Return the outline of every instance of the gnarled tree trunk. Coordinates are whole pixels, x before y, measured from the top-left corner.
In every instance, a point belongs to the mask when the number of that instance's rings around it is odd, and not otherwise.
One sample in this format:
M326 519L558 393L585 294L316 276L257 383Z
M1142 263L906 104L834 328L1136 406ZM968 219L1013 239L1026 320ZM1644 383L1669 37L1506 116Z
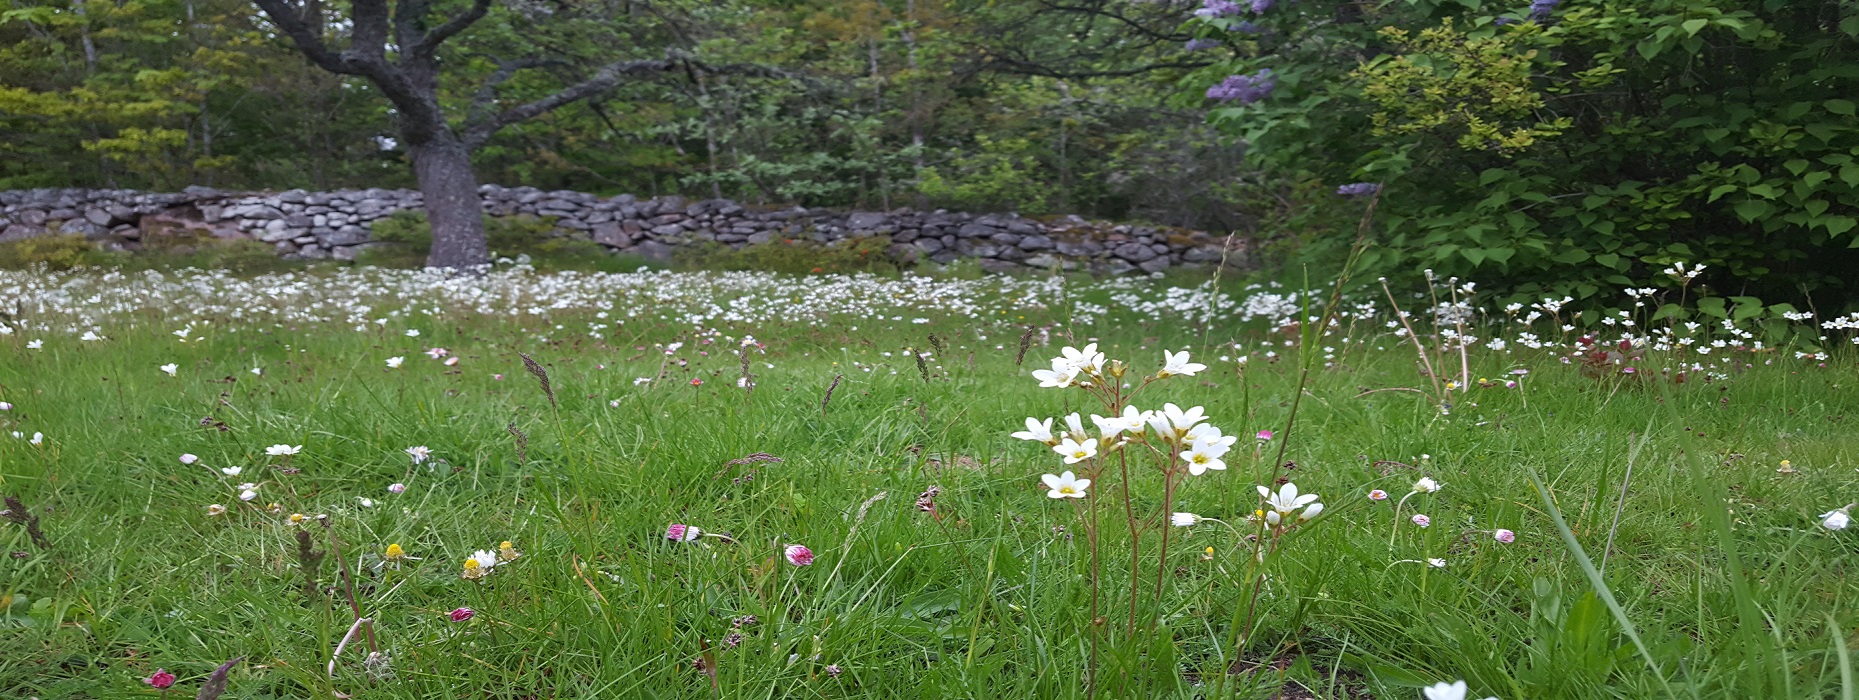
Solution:
M427 263L428 267L465 268L487 264L490 260L484 229L477 181L472 170L469 150L457 137L447 132L442 132L423 143L409 143L409 150L421 192L433 240Z

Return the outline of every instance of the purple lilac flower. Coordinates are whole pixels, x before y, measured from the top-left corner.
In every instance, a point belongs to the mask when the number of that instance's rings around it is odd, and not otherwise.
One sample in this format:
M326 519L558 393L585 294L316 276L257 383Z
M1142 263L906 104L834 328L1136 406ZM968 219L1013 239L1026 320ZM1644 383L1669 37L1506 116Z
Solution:
M1338 195L1355 197L1371 195L1377 193L1381 187L1378 183L1363 182L1342 185L1335 191Z
M1560 0L1533 0L1530 6L1528 18L1534 21L1540 22L1548 20L1555 7L1559 4Z
M1499 16L1499 17L1494 18L1493 23L1496 26L1506 26L1514 23L1518 20L1508 17Z
M1194 11L1194 15L1204 19L1237 15L1241 13L1241 8L1237 3L1230 0L1203 0L1203 7Z
M1224 102L1237 101L1244 105L1248 105L1264 99L1269 96L1275 86L1275 78L1270 69L1263 69L1251 75L1231 75L1220 83L1208 89L1206 95L1208 99Z
M1209 38L1194 38L1185 43L1184 49L1188 51L1196 51L1219 47L1222 43L1217 40Z
M1231 31L1247 34L1257 34L1261 32L1261 28L1249 21L1241 20L1231 27Z
M1262 14L1271 9L1275 6L1277 0L1252 0L1249 9L1254 14Z

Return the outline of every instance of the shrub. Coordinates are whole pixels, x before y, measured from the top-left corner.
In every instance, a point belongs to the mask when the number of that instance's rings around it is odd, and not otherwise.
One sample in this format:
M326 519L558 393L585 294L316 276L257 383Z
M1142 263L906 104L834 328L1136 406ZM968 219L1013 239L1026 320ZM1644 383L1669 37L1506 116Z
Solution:
M630 271L652 265L639 255L611 255L604 247L590 240L559 235L554 225L555 219L529 216L503 217L486 217L483 221L488 245L494 258L528 256L530 263L542 271L573 269L611 272ZM424 213L419 211L400 211L375 222L372 228L372 244L357 257L357 264L403 268L416 268L424 265L432 244L431 231Z
M52 270L67 270L77 267L98 264L103 256L102 252L81 234L59 234L54 232L48 234L0 244L0 268L19 269L43 266Z
M680 247L674 255L674 262L683 269L700 269L762 271L798 274L822 274L864 272L897 272L901 267L887 252L891 239L885 235L867 238L842 240L838 245L824 245L808 239L780 239L736 249L712 242L697 242Z

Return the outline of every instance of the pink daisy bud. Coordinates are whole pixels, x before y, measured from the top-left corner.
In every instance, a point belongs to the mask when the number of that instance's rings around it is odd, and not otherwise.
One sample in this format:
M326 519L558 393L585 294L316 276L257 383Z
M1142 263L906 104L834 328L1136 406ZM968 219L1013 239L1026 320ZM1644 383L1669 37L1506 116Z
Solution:
M1271 440L1274 436L1274 432L1270 430L1260 430L1255 435L1256 439L1262 442Z
M475 616L475 611L467 607L459 607L449 612L449 617L452 622L463 622L468 620Z
M1430 526L1430 518L1423 514L1415 514L1412 518L1412 522L1416 525L1423 528Z
M689 383L693 386L700 386L703 384L702 380L697 378L693 378Z
M1514 542L1516 538L1515 533L1507 529L1496 529L1493 534L1495 540L1501 543L1509 544Z
M176 681L176 676L168 672L164 669L159 669L153 674L144 680L146 684L156 689L166 690L172 687Z
M1369 492L1368 497L1373 501L1384 501L1389 498L1388 494L1384 490L1376 489Z
M388 486L388 490L392 493L397 494L403 493L406 489L406 485L402 483L393 483Z
M180 462L185 465L191 465L196 463L199 459L197 456L190 453L184 453L179 458Z
M811 550L803 545L796 544L788 545L784 550L784 555L788 562L796 566L808 566L814 563L814 556Z
M673 523L669 525L665 534L666 539L676 542L688 542L696 540L702 534L699 528L679 523Z

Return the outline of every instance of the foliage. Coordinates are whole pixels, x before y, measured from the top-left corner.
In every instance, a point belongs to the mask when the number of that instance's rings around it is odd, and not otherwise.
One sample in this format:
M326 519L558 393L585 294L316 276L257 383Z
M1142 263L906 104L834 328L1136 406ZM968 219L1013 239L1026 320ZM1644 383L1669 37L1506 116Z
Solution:
M1499 284L1522 301L1567 295L1589 301L1606 289L1649 285L1672 262L1705 263L1710 269L1698 283L1703 296L1842 303L1855 297L1851 271L1859 258L1859 124L1851 96L1859 87L1859 8L1836 2L1589 0L1506 4L1412 0L1361 11L1344 2L1285 2L1252 21L1267 29L1235 45L1230 59L1182 84L1194 93L1228 75L1270 68L1280 77L1277 92L1255 105L1215 107L1211 120L1249 145L1250 155L1282 182L1384 182L1374 271L1412 282L1420 269ZM1347 246L1353 232L1341 229L1318 235L1290 259L1321 262ZM1286 209L1338 208L1336 197L1287 201ZM1206 35L1225 33L1215 22L1200 22Z
M892 240L887 236L872 236L863 238L841 240L829 245L806 239L777 239L736 249L713 242L699 242L681 247L674 253L674 261L681 269L764 271L794 274L840 274L858 272L897 272L901 264L887 252Z
M593 241L568 236L554 227L554 218L526 216L501 217L485 216L483 220L487 237L493 256L511 258L526 257L539 270L573 270L628 271L653 265L636 255L616 255ZM399 268L424 267L433 238L423 211L401 210L373 222L370 241L357 257L357 264Z
M27 269L41 266L51 270L64 270L101 264L104 257L99 249L82 234L61 234L55 233L0 243L0 269Z

